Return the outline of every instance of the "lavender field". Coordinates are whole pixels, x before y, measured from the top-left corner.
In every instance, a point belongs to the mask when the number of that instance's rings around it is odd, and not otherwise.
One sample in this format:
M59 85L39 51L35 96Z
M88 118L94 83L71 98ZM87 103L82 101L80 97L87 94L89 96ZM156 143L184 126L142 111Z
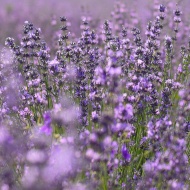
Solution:
M190 190L190 24L188 8L188 1L161 1L157 0L135 1L129 0L75 1L49 0L45 1L29 0L23 1L1 0L0 15L0 157L0 190Z

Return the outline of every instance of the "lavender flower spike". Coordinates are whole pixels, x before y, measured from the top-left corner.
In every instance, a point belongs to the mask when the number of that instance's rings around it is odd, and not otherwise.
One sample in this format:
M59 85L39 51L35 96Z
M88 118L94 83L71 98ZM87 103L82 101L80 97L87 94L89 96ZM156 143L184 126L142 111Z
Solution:
M122 147L121 152L124 159L129 162L131 160L131 156L126 146L127 145L122 145Z
M51 122L52 122L50 112L46 112L44 115L44 125L40 128L40 132L41 132L47 135L51 135L52 131Z

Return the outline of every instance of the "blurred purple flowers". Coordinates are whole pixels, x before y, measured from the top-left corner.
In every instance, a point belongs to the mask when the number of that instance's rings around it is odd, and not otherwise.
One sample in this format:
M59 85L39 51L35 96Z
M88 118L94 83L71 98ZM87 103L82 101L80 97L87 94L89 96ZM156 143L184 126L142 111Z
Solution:
M52 121L50 112L46 112L44 115L44 125L40 128L40 132L41 132L47 135L51 135L52 133L52 128L51 123Z
M126 7L124 3L116 1L114 9L109 20L103 22L94 20L85 10L76 34L72 33L70 28L71 24L65 16L60 16L60 22L53 16L50 28L60 24L60 31L54 31L54 35L46 43L43 38L43 29L36 28L34 24L28 21L24 22L23 34L19 36L19 41L9 37L5 41L6 48L2 49L0 62L0 189L46 190L69 189L73 190L102 189L106 190L111 189L119 190L132 189L189 189L190 169L190 116L190 87L189 76L190 44L188 23L180 9L180 5L172 2L159 6L156 0L151 12L153 20L149 21L146 28L133 10Z

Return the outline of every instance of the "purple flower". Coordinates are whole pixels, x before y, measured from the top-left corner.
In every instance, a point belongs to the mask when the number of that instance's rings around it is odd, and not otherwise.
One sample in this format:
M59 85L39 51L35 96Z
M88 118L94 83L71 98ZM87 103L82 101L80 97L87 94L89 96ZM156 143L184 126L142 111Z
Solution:
M51 121L51 116L49 112L46 112L44 115L44 125L40 128L40 132L45 133L47 135L51 135L52 131L51 123L52 119Z
M126 146L127 145L122 145L122 150L121 148L122 155L125 160L129 162L131 158L131 156Z
M119 104L119 106L115 108L115 117L119 119L128 120L132 119L133 115L133 108L131 104L125 104L127 105Z
M164 5L160 5L159 9L161 13L162 12L165 12L165 6Z
M115 56L111 57L112 62L115 63L116 63L118 59L116 58L118 57Z

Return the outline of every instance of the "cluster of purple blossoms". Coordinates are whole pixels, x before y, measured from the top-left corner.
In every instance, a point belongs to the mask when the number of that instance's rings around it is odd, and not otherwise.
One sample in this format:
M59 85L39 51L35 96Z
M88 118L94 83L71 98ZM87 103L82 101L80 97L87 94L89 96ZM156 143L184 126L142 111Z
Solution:
M98 189L113 190L137 189L141 190L166 189L177 190L190 188L190 114L190 85L189 81L190 41L187 30L179 29L187 22L183 21L179 5L170 10L172 5L156 5L155 19L148 22L145 30L133 11L128 11L124 4L118 1L110 19L102 23L92 24L92 17L82 17L81 29L81 36L79 37L69 31L70 24L66 17L60 17L60 29L55 42L49 47L43 39L41 30L28 21L24 23L23 35L18 45L13 38L7 38L1 54L0 67L0 188L4 190L15 189L37 190L45 189L49 190L66 189L77 190ZM172 20L171 26L166 24Z

